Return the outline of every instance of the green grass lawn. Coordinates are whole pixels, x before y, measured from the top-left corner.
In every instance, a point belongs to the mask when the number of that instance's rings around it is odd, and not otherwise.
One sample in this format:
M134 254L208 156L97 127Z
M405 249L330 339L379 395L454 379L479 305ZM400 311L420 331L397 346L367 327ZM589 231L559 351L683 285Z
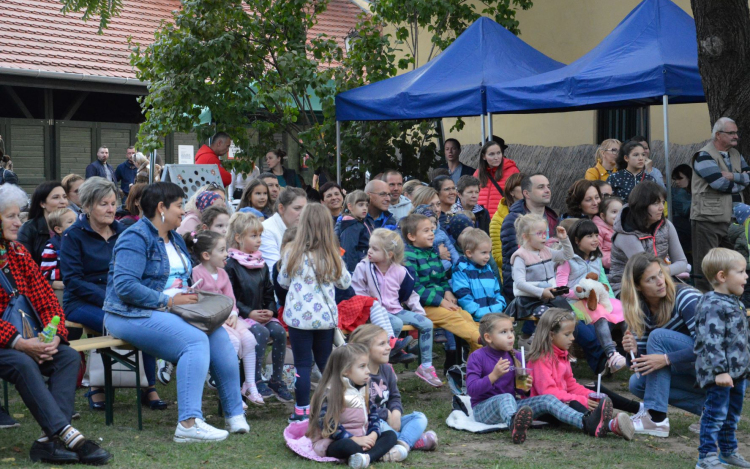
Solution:
M677 409L670 409L671 434L669 439L638 437L630 443L613 436L598 440L585 436L578 430L568 427L531 431L525 445L511 445L507 432L478 435L451 430L444 423L451 410L451 396L448 388L434 389L414 376L413 371L405 371L399 365L401 390L406 411L420 410L428 416L431 428L439 434L440 446L436 452L413 452L403 464L377 464L381 467L494 468L652 468L665 469L694 467L697 456L698 436L688 431L688 425L697 421L696 417ZM135 397L133 390L118 390L115 406L115 426L105 427L103 413L89 411L83 390L78 390L76 406L83 416L73 424L115 455L109 467L124 468L158 467L285 468L323 467L319 463L303 460L286 448L282 435L291 407L272 400L263 408L251 407L247 413L252 432L247 435L233 435L226 441L215 444L177 445L171 441L176 423L176 404L161 413L144 409L144 431L136 430ZM0 467L32 467L27 455L31 444L41 431L16 393L11 389L10 411L23 425L19 428L0 431ZM223 427L223 419L217 416L217 392L206 389L203 406L207 421L213 425ZM626 392L627 372L619 372L617 378L604 381L614 390ZM748 422L742 420L739 433L740 451L748 455ZM584 384L593 376L581 359L573 370ZM174 381L167 387L159 387L162 397L174 404L176 397Z

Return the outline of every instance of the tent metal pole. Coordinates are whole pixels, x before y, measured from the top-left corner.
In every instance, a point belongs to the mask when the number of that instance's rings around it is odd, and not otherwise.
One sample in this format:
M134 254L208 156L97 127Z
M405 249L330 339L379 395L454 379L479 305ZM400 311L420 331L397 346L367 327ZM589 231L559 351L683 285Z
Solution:
M486 131L485 124L486 126L485 119L485 115L481 113L481 142L482 146L487 141L486 136Z
M341 161L340 138L340 121L336 120L336 154L337 176L337 184L341 185Z
M488 119L488 136L487 141L488 141L492 140L493 136L493 124L492 117L493 117L491 113L487 113Z
M671 219L670 215L673 209L672 202L672 195L669 181L671 181L671 171L669 157L669 134L668 111L668 95L664 94L663 97L663 110L664 132L664 142L665 168L666 172L664 176L667 187L667 217Z
M157 155L156 150L153 150L150 155L149 170L149 184L152 184L154 181L155 165L156 157Z

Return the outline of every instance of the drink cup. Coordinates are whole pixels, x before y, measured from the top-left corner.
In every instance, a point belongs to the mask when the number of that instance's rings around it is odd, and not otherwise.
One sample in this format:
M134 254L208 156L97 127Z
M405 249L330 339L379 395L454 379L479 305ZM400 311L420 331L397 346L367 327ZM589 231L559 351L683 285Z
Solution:
M531 387L529 382L529 378L532 370L529 368L516 367L515 370L515 388L524 391L529 391Z
M591 392L588 397L592 400L596 401L597 403L602 400L608 396L604 393L601 393Z

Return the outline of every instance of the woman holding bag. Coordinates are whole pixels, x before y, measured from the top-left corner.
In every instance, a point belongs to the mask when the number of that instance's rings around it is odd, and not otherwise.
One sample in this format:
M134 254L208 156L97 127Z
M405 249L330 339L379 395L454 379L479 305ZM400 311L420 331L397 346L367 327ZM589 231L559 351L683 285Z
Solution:
M5 184L0 187L0 273L3 286L0 291L0 378L14 384L24 403L44 432L44 436L31 445L30 460L54 464L77 463L97 465L106 463L112 456L91 440L86 440L81 433L70 425L74 409L76 383L80 361L79 354L67 345L67 331L64 325L64 315L50 285L43 277L26 248L17 240L20 227L20 209L28 203L25 193L17 185ZM17 289L16 305L20 301L31 305L37 314L32 314L32 321L40 320L38 326L43 329L57 315L60 319L56 335L51 343L44 343L34 337L23 337L23 331L4 319L11 320L10 297L6 290L7 286Z
M247 433L249 428L243 413L240 391L239 370L234 350L225 329L219 327L208 335L171 312L174 307L198 303L198 296L187 289L192 271L190 259L184 240L176 233L184 214L183 201L184 192L175 183L159 182L149 185L144 191L141 201L142 218L122 234L115 245L104 306L106 327L111 334L128 342L145 352L177 364L177 382L178 422L174 437L176 443L223 441L230 433ZM209 368L217 383L220 397L226 416L226 425L229 432L212 427L204 421L201 409L204 382Z

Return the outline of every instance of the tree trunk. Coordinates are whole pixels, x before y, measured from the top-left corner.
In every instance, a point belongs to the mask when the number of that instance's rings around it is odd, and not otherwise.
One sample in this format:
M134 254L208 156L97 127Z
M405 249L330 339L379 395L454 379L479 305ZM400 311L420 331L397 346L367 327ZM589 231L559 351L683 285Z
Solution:
M747 0L690 0L696 24L699 61L699 68L712 124L720 117L729 117L736 121L740 134L739 149L747 159L750 155L750 13Z

